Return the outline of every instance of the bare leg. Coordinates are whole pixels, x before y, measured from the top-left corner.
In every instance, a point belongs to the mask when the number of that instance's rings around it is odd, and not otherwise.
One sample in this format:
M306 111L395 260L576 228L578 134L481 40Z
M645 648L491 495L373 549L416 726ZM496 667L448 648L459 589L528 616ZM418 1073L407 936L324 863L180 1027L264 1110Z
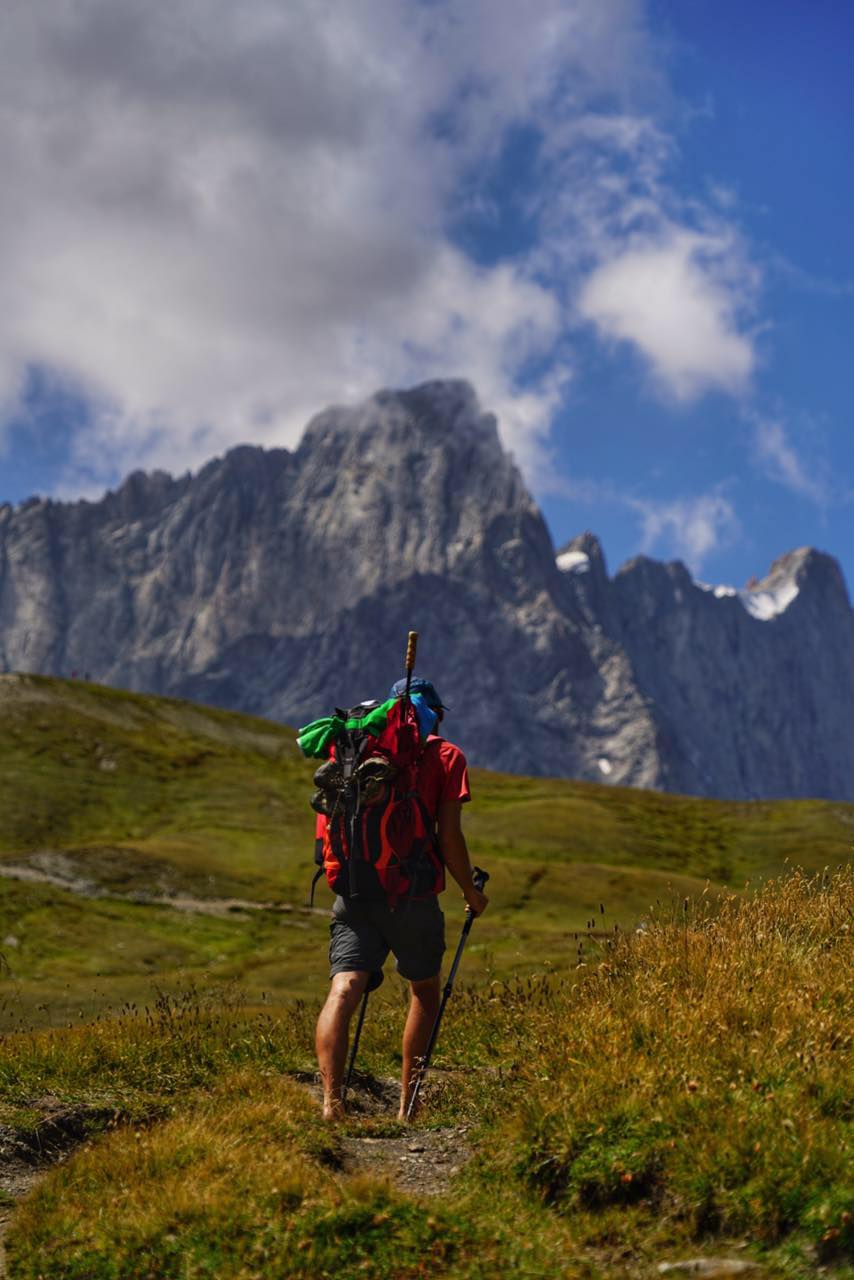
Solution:
M365 990L370 976L369 972L352 971L337 974L333 978L329 994L318 1019L316 1031L316 1050L324 1094L323 1113L325 1120L335 1120L343 1118L344 1110L341 1094L348 1043L348 1035L350 1020Z
M440 1004L440 976L423 981L411 983L412 996L403 1039L403 1063L401 1101L399 1119L405 1119L411 1091L427 1047Z

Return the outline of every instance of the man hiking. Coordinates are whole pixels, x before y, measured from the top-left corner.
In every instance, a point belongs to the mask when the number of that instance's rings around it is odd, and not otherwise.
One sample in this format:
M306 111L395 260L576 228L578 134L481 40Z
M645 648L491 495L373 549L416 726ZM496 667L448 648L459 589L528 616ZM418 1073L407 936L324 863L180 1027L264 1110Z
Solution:
M403 1037L402 1085L399 1118L405 1120L408 1104L439 1008L441 960L445 949L444 918L436 896L444 887L445 866L462 890L468 909L476 916L486 909L488 898L473 884L473 872L461 823L462 805L471 799L466 760L461 750L438 733L445 709L434 685L427 679L412 678L409 685L403 679L393 686L389 698L411 697L414 704L428 708L432 731L427 733L414 770L418 806L429 826L430 843L437 848L442 864L429 892L414 893L410 888L400 900L348 895L344 880L334 902L330 947L331 988L317 1023L316 1048L323 1089L323 1117L335 1121L344 1115L342 1093L350 1020L365 992L382 982L382 968L390 952L395 956L398 973L411 984L411 1000ZM323 841L329 819L318 815L318 841Z

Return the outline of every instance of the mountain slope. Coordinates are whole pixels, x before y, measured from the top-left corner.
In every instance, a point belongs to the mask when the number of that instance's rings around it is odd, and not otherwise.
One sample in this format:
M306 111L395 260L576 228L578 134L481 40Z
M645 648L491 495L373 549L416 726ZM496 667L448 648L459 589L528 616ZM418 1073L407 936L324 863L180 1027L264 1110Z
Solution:
M306 908L313 856L312 765L300 757L290 728L187 703L41 677L3 676L0 687L0 1027L64 1024L77 1014L152 1000L152 983L167 991L191 981L206 989L238 985L253 998L318 994L327 983L328 889L320 884L314 912ZM490 870L490 907L465 962L470 976L527 974L549 964L573 964L595 918L595 931L632 930L653 904L753 885L793 864L816 870L846 861L854 828L854 807L825 801L737 804L560 780L509 776L474 770L465 826L474 861ZM444 898L450 937L461 916L461 900L453 885Z

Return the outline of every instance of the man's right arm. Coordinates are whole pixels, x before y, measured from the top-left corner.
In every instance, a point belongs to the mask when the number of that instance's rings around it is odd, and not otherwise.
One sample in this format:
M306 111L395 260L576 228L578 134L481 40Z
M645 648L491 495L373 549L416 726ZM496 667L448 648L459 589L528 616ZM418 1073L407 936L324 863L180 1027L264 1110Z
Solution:
M474 886L472 869L466 842L462 829L461 820L462 803L455 801L447 801L440 804L438 819L438 837L441 854L447 868L461 889L468 905L475 915L480 915L486 908L489 899Z

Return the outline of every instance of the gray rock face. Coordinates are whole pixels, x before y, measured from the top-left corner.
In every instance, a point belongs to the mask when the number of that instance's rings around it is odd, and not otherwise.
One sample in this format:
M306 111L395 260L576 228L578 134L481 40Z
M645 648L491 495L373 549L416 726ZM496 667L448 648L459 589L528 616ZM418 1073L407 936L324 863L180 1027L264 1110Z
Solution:
M83 675L116 685L208 701L297 723L386 690L401 671L406 630L419 630L421 663L452 707L446 728L476 763L515 772L547 773L729 797L812 795L854 799L854 620L839 568L831 558L806 548L783 557L754 591L738 593L694 583L684 566L636 559L609 579L599 543L585 533L555 555L548 531L511 458L501 449L495 423L464 382L438 382L403 392L381 392L358 409L331 409L314 418L295 452L239 447L190 478L136 473L98 503L30 500L16 509L0 506L0 669Z

